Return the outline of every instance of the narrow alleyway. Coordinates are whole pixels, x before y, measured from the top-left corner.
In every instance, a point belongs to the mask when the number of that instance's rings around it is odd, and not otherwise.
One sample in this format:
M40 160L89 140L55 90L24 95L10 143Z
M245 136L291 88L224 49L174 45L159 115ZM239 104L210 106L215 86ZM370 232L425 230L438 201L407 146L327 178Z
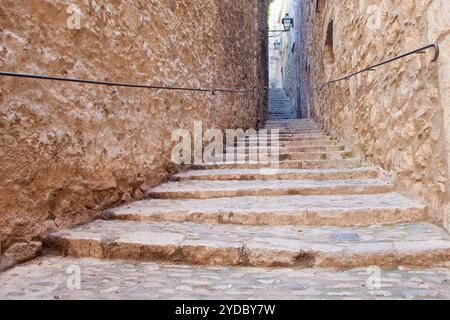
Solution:
M411 5L411 1L293 0L61 1L24 2L0 1L0 233L0 300L45 299L243 299L450 299L450 36L450 1L432 0L420 5Z
M174 175L172 181L150 190L147 199L103 213L101 219L84 226L52 234L46 241L47 250L60 256L45 256L0 275L0 298L36 299L49 298L73 299L80 298L168 299L179 298L192 299L239 299L366 298L450 298L450 272L447 264L450 257L450 239L446 232L426 221L426 207L395 192L391 182L380 178L377 171L361 162L338 141L331 138L312 121L295 119L291 106L281 91L272 92L270 117L263 129L280 129L280 169L273 172L264 171L268 164L264 162L231 165L226 163L200 166L190 171ZM67 289L67 268L74 265L80 267L82 278L80 291ZM433 269L413 269L420 266Z
M272 120L283 120L296 119L297 116L290 100L287 96L283 89L271 89L269 92L269 118Z

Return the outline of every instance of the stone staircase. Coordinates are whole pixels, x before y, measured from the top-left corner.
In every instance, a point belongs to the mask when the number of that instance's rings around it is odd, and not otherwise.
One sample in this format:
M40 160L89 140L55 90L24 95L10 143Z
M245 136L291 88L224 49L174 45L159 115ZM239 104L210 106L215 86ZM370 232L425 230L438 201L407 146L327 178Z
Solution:
M171 181L148 191L147 199L104 212L99 219L89 224L50 235L44 243L48 249L65 256L166 262L180 264L269 267L321 267L352 268L376 265L385 268L404 266L429 267L443 265L450 260L450 237L444 230L427 222L427 207L394 191L393 183L380 178L377 171L345 151L344 145L331 138L311 120L291 119L291 109L273 108L270 119L265 126L266 130L280 129L280 148L279 171L261 170L269 165L263 162L232 164L223 163L195 166L192 170L174 175Z
M296 113L290 100L283 89L270 89L269 96L269 119L274 120L281 120L296 119L297 117Z

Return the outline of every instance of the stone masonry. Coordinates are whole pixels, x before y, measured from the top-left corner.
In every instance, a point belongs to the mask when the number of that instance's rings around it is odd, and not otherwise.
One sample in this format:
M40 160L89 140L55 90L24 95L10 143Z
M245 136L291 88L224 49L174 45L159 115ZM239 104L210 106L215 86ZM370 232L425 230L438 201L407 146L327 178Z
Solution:
M369 0L317 0L309 1L291 0L297 24L296 52L290 56L290 64L295 81L284 84L290 87L300 83L301 106L310 109L311 116L332 135L340 138L353 148L355 153L393 177L397 190L422 201L429 207L430 220L444 226L450 231L450 184L449 175L450 115L449 111L450 79L450 2L446 0L373 1ZM424 54L415 55L378 68L374 71L363 73L349 80L329 85L320 90L313 90L323 83L352 73L374 64L432 43L440 45L440 55L437 62L431 62L434 52L430 49Z
M205 127L230 128L251 128L265 119L267 110L265 98L267 55L264 45L266 30L266 2L253 0L238 1L228 0L89 1L79 0L1 0L0 5L0 70L95 80L200 88L256 89L255 94L218 94L109 87L9 78L0 78L0 268L36 255L41 247L40 241L51 232L89 221L102 210L141 198L147 190L167 179L167 173L178 169L170 161L172 131L181 127L192 130L194 121L202 121ZM79 28L72 25L79 16Z

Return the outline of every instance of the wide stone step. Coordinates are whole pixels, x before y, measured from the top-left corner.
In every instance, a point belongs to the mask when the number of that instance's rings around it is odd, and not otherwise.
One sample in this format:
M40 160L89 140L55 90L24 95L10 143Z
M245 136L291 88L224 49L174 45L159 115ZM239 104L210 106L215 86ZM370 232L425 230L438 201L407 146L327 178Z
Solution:
M290 114L294 115L295 113L295 111L291 109L287 110L281 109L278 110L274 109L269 111L270 112L269 114L269 118L270 120L270 115L285 115L287 114L292 115Z
M266 121L266 124L270 124L289 125L295 125L306 126L308 125L315 126L319 125L317 123L311 120L307 119L294 119L296 120L286 121L274 121L270 120Z
M388 268L403 266L411 266L428 267L442 264L450 260L450 242L448 234L439 228L427 223L400 224L391 226L361 227L310 227L288 226L253 226L160 222L100 221L96 221L88 225L50 235L44 242L46 247L66 256L143 260L148 261L162 261L183 264L283 267L326 267L347 268L373 266Z
M313 145L315 146L293 147L279 147L279 153L288 153L309 152L331 152L344 151L345 147L344 145ZM225 152L227 151L229 152L248 153L250 149L250 143L245 147L229 147L225 148ZM270 147L269 150L270 152Z
M388 182L375 179L355 179L353 180L326 180L322 181L310 180L282 180L276 181L272 180L264 181L210 181L206 180L202 181L197 180L165 183L146 192L146 196L151 198L166 199L204 199L224 197L249 196L301 195L319 195L342 194L370 194L391 192L394 186Z
M278 134L278 137L280 141L295 141L314 140L324 140L331 139L331 137L325 134L321 134L319 133L317 134L304 134L288 135ZM251 136L246 136L245 139L246 140L254 141L258 141L260 138L258 134L257 135ZM268 134L267 133L267 138L270 139L272 135Z
M310 129L312 130L278 130L276 131L280 134L278 135L294 135L301 134L299 135L306 134L327 134L322 130L316 130ZM269 133L276 130L265 130Z
M137 221L162 221L231 224L254 225L292 225L315 226L362 226L381 225L423 221L426 219L426 207L397 193L385 193L387 194L364 195L293 196L262 197L250 196L227 198L220 198L204 200L198 199L176 200L156 199L140 201L102 213L102 218L107 219Z
M296 119L297 116L294 115L290 117L278 116L280 117L275 116L271 116L268 118L275 120Z
M352 154L344 151L331 152L333 151L328 151L326 152L302 152L286 153L280 152L279 156L280 160L317 160L338 159L342 159L350 156Z
M349 153L344 151L338 151L334 152L294 152L289 153L279 152L277 157L281 160L315 160L338 159L342 159L349 156ZM264 156L259 157L258 150L251 150L251 148L241 152L236 151L234 152L235 156L235 159L255 160L256 161L261 160L265 160ZM270 148L268 148L267 154L270 154Z
M280 140L282 141L276 141L273 145L280 148L280 150L283 148L296 148L313 147L336 146L338 145L343 146L336 140L328 139L330 140L306 140L286 141ZM243 142L239 142L235 141L231 146L224 145L226 149L233 148L240 148L238 149L253 147L261 145L262 147L267 146L269 147L272 146L272 142L269 138L263 145L262 141L250 140L244 140Z
M314 141L325 141L334 140L330 137L325 135L304 135L302 136L297 136L293 137L289 136L279 136L277 142L282 143L288 143L292 144L299 143ZM260 137L256 136L254 137L244 137L246 138L241 140L247 143L257 143L261 141L262 140ZM267 144L272 144L272 140L270 135L267 135ZM237 138L235 139L235 146L238 142Z
M306 138L307 139L312 137L317 138L326 139L330 139L330 136L324 133L310 133L290 134L283 134L281 133L277 135L280 139L289 140L297 140L295 139L301 140Z
M345 168L352 168L362 166L360 158L348 158L350 159L330 160L287 160L276 162L248 162L240 164L241 163L217 163L211 164L191 165L191 169L197 170L208 169L272 169L276 168L283 169L322 169Z
M332 145L330 146L341 144L336 140L329 139L327 140L310 140L284 141L280 141L279 145L282 147L298 147L313 146L317 146Z
M269 119L271 119L271 116L282 115L296 115L296 113L291 109L287 110L270 110L269 113Z
M322 129L316 126L299 126L295 125L291 126L273 125L267 125L260 129L275 130L281 130L296 131L301 130L299 131L306 130L320 130Z
M199 170L192 170L184 173L180 173L173 176L170 178L174 181L203 180L258 180L313 180L366 179L373 179L378 177L378 173L375 169L367 168L355 168L353 169L324 169L318 170L298 169L282 169L270 171L271 170L249 169L233 169Z

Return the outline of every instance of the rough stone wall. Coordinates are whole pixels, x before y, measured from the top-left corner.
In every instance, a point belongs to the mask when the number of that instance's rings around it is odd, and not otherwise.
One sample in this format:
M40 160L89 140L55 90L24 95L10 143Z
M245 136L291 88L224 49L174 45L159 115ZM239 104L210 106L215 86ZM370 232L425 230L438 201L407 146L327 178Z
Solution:
M304 81L308 79L305 74L308 67L307 61L303 60L304 55L302 55L303 50L301 45L304 43L301 20L302 21L301 11L303 0L277 0L277 10L282 10L274 15L279 17L278 25L276 29L282 29L281 20L287 12L294 20L294 26L289 32L283 33L279 38L282 44L281 49L279 54L280 58L282 85L286 93L291 100L299 118L310 118L309 105L302 92L302 85L304 89L307 85ZM273 68L279 68L277 63Z
M282 61L283 71L283 86L286 93L293 103L295 109L299 118L308 118L308 112L304 105L301 104L300 95L300 74L301 63L299 45L300 45L301 37L300 29L301 29L299 10L302 0L285 0L285 6L283 15L287 13L294 18L294 26L288 33L284 33L282 37L283 39Z
M9 78L0 78L0 233L3 265L9 265L32 255L39 250L39 240L50 232L88 221L100 211L117 204L141 198L146 190L164 180L168 171L175 170L170 161L172 131L178 128L192 128L195 120L203 121L204 128L247 128L256 126L259 118L264 118L267 106L265 101L267 58L260 42L266 31L266 13L266 1L256 0L97 0L66 1L62 0L1 0L0 5L0 70L110 81L193 87L222 87L236 89L257 89L257 94L201 93L170 91L157 91ZM78 4L81 14L81 30L67 29L68 3Z
M450 19L450 2L446 0L410 0L406 1L384 0L377 1L363 0L313 0L301 2L300 8L301 42L301 64L310 65L310 72L305 68L302 78L301 94L311 105L312 117L333 134L354 146L355 152L394 176L399 191L422 200L430 207L430 220L444 224L450 229L449 183L450 119L449 103L450 55L449 47ZM433 50L424 55L416 55L360 75L350 80L330 85L319 91L312 90L323 82L342 76L397 55L437 41L441 49L441 55L437 63L431 62Z
M257 91L258 108L257 113L257 127L261 127L266 120L269 108L268 102L269 88L269 54L268 49L269 45L267 36L268 32L268 21L267 17L268 13L268 8L271 0L256 0L256 3L253 16L256 16L255 22L255 30L259 30L256 34L256 41L257 73L257 83L256 87Z

